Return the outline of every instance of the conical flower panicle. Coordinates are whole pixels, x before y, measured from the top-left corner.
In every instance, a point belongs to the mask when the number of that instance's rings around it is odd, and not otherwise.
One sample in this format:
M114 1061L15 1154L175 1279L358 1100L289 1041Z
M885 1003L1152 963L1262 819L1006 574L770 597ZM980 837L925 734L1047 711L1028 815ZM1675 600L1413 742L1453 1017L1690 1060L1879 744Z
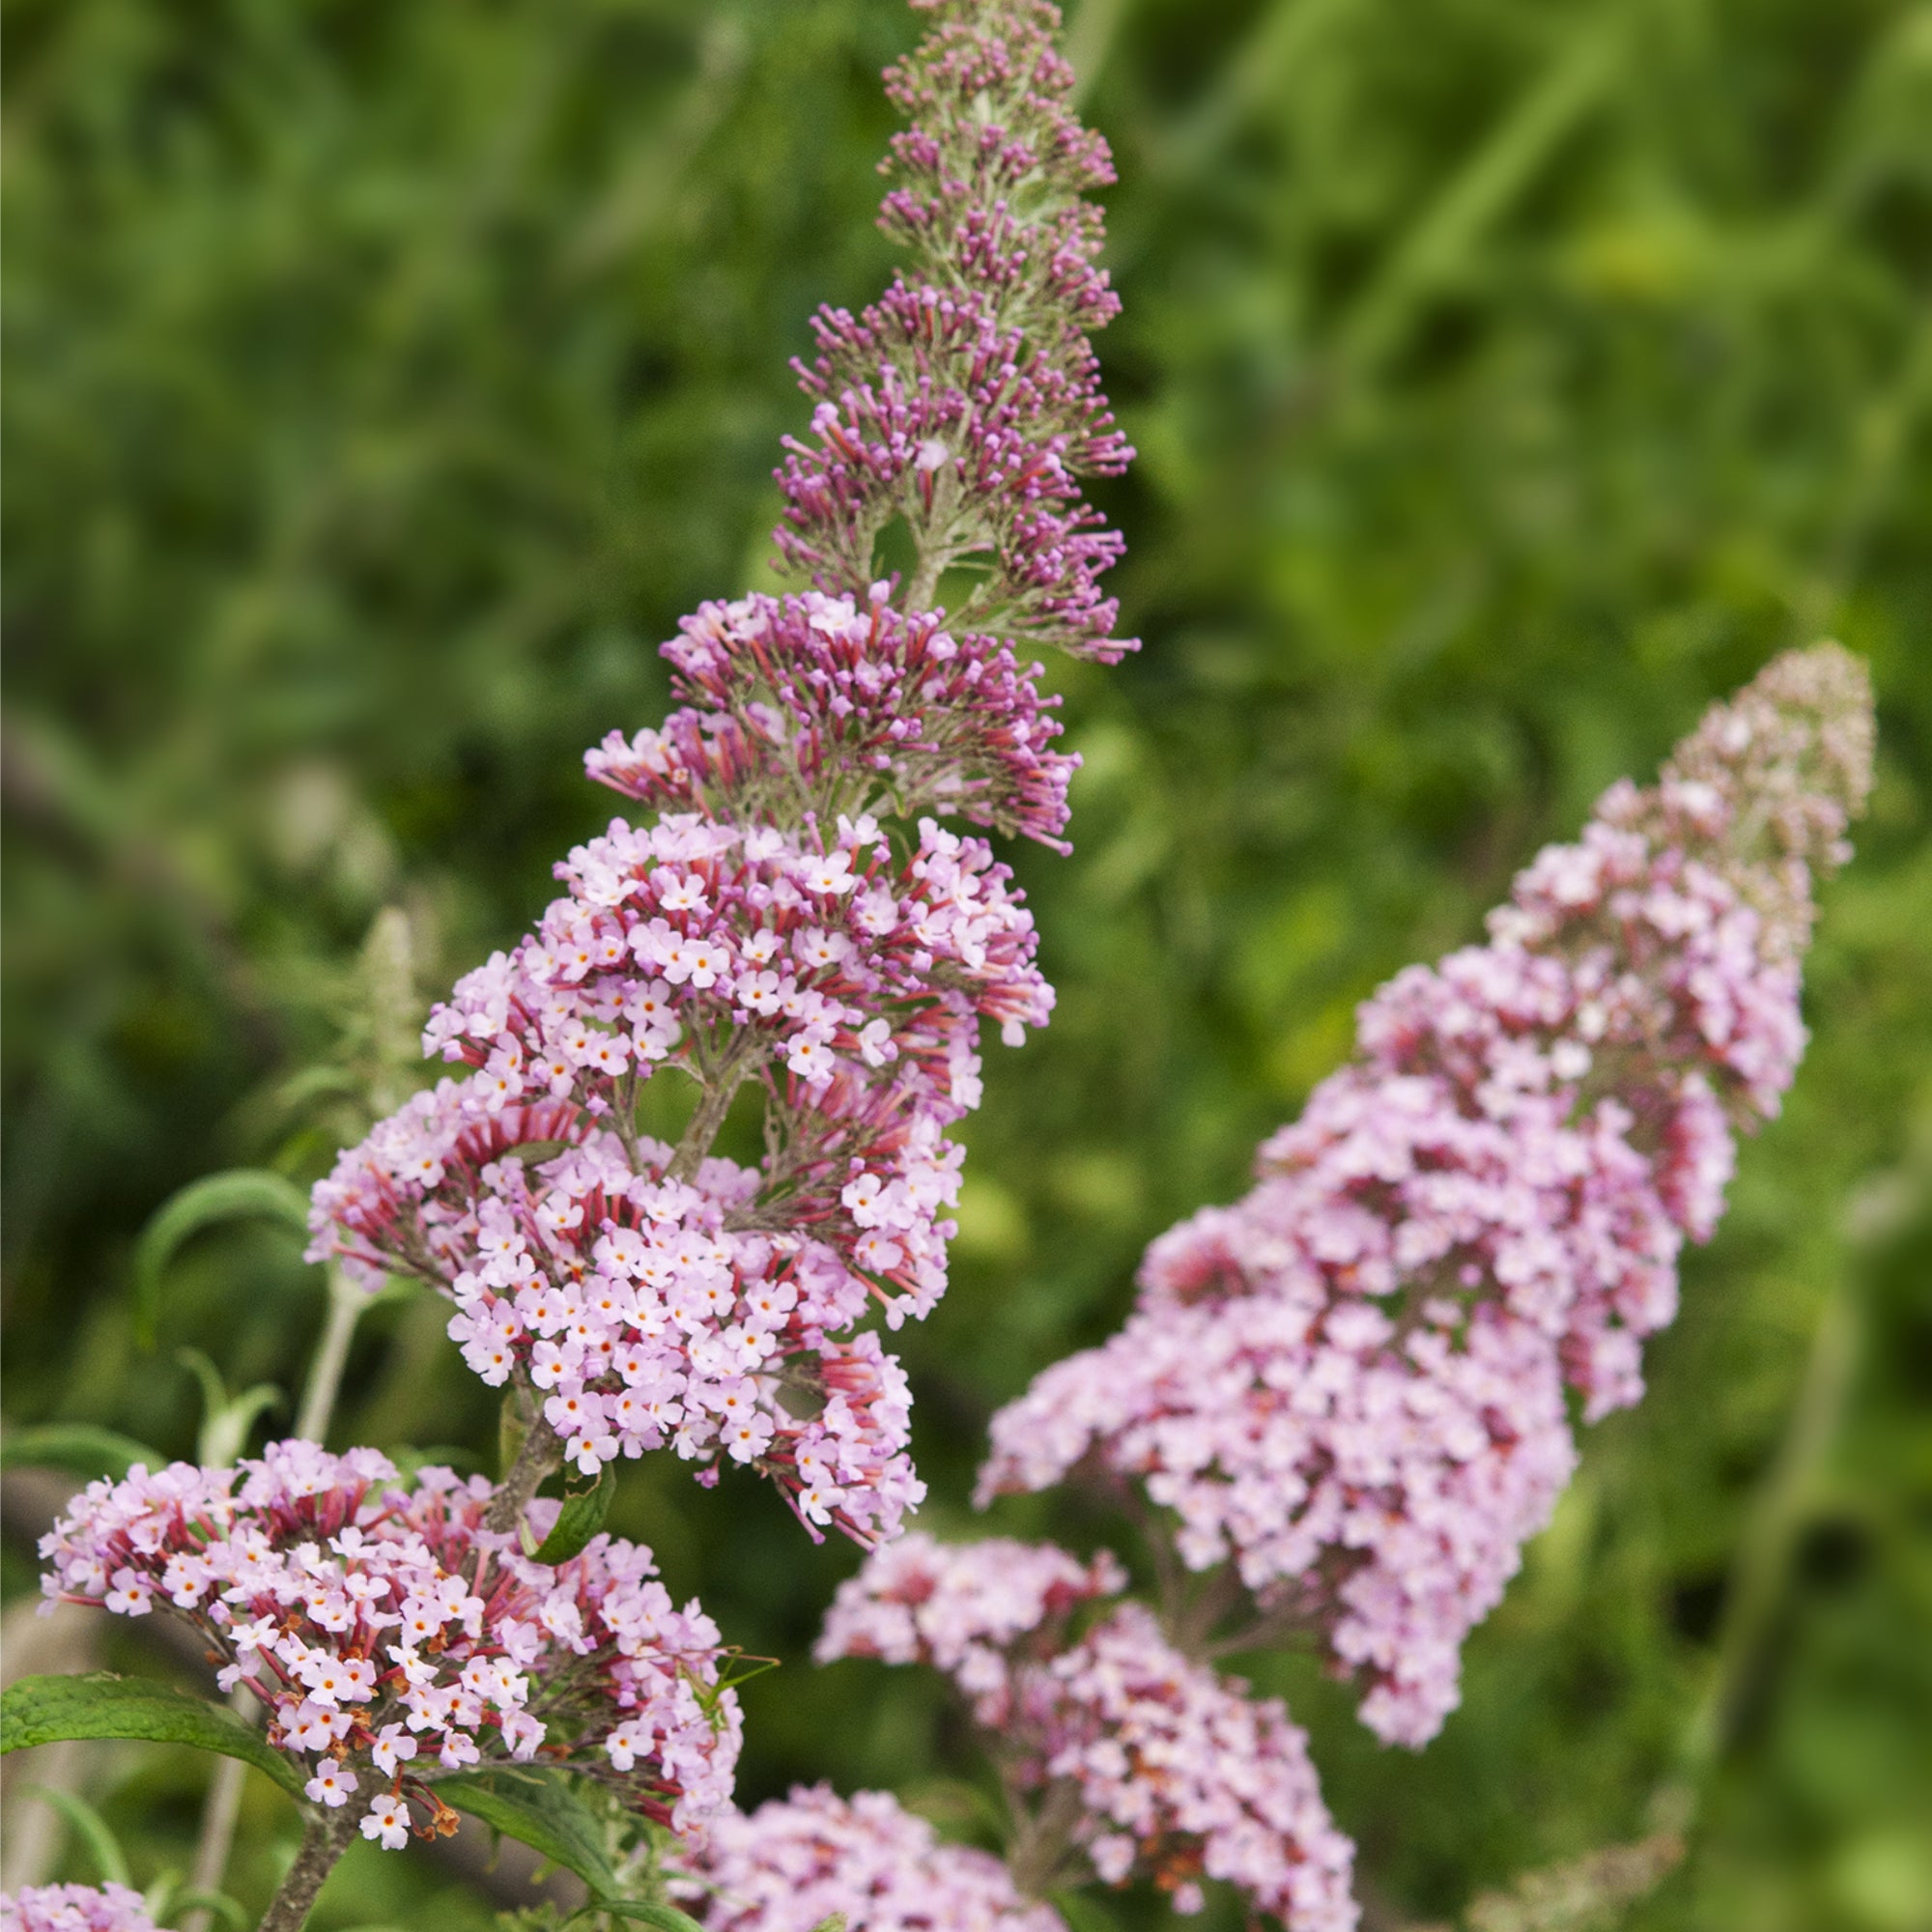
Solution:
M855 1326L876 1306L894 1328L943 1293L961 1154L947 1131L980 1101L981 1021L1014 1045L1052 1009L1023 896L983 839L954 834L946 816L1064 847L1070 757L1050 749L1060 725L1012 639L1044 639L1109 661L1124 650L1094 578L1121 550L1078 497L1076 475L1118 471L1130 455L1108 417L1087 336L1116 306L1094 259L1101 225L1081 193L1110 178L1103 144L1070 119L1051 8L1000 0L982 8L949 7L889 85L916 124L895 143L885 220L920 265L861 318L821 316L813 445L788 444L784 549L819 587L704 606L666 646L680 705L661 726L610 735L585 759L590 776L644 805L652 822L614 821L556 867L565 889L532 935L468 975L432 1017L424 1044L455 1069L348 1151L314 1193L312 1259L336 1259L371 1284L393 1271L428 1282L458 1304L450 1331L486 1383L521 1390L582 1471L668 1445L712 1481L724 1462L753 1467L774 1481L814 1536L831 1524L865 1542L893 1537L923 1492L906 1454L909 1407L898 1365ZM690 1125L674 1147L639 1132L640 1090L668 1074L696 1087ZM765 1155L753 1167L711 1157L711 1146L740 1087L760 1094ZM904 583L882 582L877 542L894 517L905 519L917 563ZM973 580L952 620L935 604L948 571Z
M1095 582L1124 547L1079 493L1080 476L1120 474L1133 456L1109 413L1088 336L1117 314L1119 302L1094 260L1103 238L1100 212L1082 197L1115 179L1104 141L1074 120L1066 105L1074 75L1054 45L1058 11L1031 0L968 6L940 0L935 29L888 77L888 94L913 125L894 138L881 226L914 255L915 269L859 315L828 308L815 320L816 356L798 371L814 407L811 441L790 438L779 476L786 516L775 537L781 558L826 591L860 597L874 578L880 534L901 521L919 560L905 595L915 609L930 605L946 572L966 586L950 616L954 632L995 632L1112 663L1135 644L1111 636L1119 609Z
M1179 1555L1196 1569L1229 1562L1266 1608L1317 1631L1337 1668L1361 1682L1363 1720L1391 1741L1424 1743L1455 1705L1463 1635L1492 1607L1575 1466L1569 1397L1592 1419L1641 1395L1640 1342L1674 1316L1681 1242L1711 1235L1734 1160L1733 1130L1774 1114L1804 1047L1798 962L1812 921L1812 883L1847 856L1843 835L1870 784L1870 692L1857 660L1831 644L1782 657L1686 740L1654 790L1612 786L1579 842L1542 853L1491 922L1492 941L1401 974L1362 1008L1357 1059L1316 1089L1301 1119L1264 1144L1255 1189L1233 1208L1206 1209L1151 1244L1136 1312L1115 1341L1054 1366L995 1420L981 1494L1056 1483L1088 1459L1176 1514Z

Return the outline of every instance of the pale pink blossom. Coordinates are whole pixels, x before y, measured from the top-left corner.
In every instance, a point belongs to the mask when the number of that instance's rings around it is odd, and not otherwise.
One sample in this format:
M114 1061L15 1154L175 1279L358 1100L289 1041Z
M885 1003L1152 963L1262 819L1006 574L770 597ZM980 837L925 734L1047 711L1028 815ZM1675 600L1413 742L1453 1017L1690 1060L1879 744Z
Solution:
M1650 792L1613 786L1579 842L1539 856L1491 921L1492 942L1400 975L1361 1009L1358 1059L1317 1088L1302 1117L1262 1148L1259 1184L1234 1208L1205 1209L1149 1248L1137 1310L1114 1341L1055 1365L995 1420L981 1492L1048 1487L1084 1463L1138 1482L1171 1516L1179 1556L1196 1570L1229 1562L1280 1630L1305 1624L1363 1690L1362 1718L1385 1739L1424 1743L1456 1704L1461 1640L1493 1605L1575 1467L1570 1396L1593 1418L1639 1397L1641 1341L1673 1318L1681 1242L1711 1235L1733 1162L1732 1131L1774 1114L1804 1046L1797 965L1811 924L1813 878L1844 858L1843 832L1870 784L1870 697L1861 667L1834 645L1781 657L1732 703L1713 709Z
M795 1788L786 1800L770 1802L749 1815L729 1811L713 1822L701 1845L680 1847L680 1870L694 1882L682 1901L711 1932L809 1932L836 1915L842 1917L850 1932L1064 1932L1063 1921L1050 1907L1021 1898L1001 1861L982 1851L943 1843L929 1824L904 1811L889 1794L864 1791L845 1801L823 1786Z
M554 1568L526 1559L518 1537L486 1528L492 1486L428 1466L405 1487L386 1459L365 1448L337 1457L299 1439L273 1445L236 1467L135 1466L122 1483L91 1483L42 1543L47 1597L123 1607L98 1586L104 1572L126 1568L152 1578L174 1567L179 1588L156 1606L187 1619L222 1660L221 1688L247 1687L266 1710L269 1741L304 1763L310 1801L334 1809L373 1789L436 1815L438 1776L479 1763L529 1761L537 1751L608 1784L636 1811L684 1828L728 1802L741 1733L735 1693L719 1685L720 1634L694 1602L677 1608L657 1577L649 1549L603 1535ZM540 1499L527 1511L528 1533L541 1540L559 1505ZM394 1816L363 1832L388 1847L401 1843ZM177 1560L187 1551L197 1559L190 1578Z
M0 1932L157 1932L141 1895L126 1886L110 1881L98 1888L76 1884L27 1887L12 1896L0 1896Z
M1057 1548L997 1540L950 1547L911 1536L872 1555L838 1594L817 1651L822 1662L853 1655L929 1664L948 1673L964 1695L1016 1796L1070 1792L1079 1804L1065 1838L1106 1883L1146 1877L1172 1894L1178 1909L1199 1909L1202 1878L1225 1882L1293 1932L1351 1932L1357 1918L1349 1890L1353 1851L1325 1810L1303 1736L1278 1700L1252 1700L1242 1685L1178 1652L1145 1605L1115 1602L1082 1630L1083 1613L1119 1595L1125 1577L1110 1556L1085 1565ZM1039 1884L1061 1883L1058 1867L1034 1874Z

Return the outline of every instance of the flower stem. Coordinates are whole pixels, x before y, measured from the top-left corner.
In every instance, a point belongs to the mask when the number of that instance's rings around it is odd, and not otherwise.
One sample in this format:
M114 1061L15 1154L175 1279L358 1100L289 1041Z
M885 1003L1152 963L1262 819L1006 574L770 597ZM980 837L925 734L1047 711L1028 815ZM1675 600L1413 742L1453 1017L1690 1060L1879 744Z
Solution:
M224 1883L237 1827L241 1800L247 1767L242 1760L223 1757L215 1767L205 1801L189 1889L202 1893L218 1892ZM210 1907L195 1907L181 1920L183 1932L206 1932L213 1918ZM245 1720L254 1705L246 1690L238 1690L230 1703Z
M712 1148L744 1075L744 1036L734 1039L708 1084L666 1171L666 1179L689 1182Z
M347 1804L333 1810L309 1812L298 1853L260 1923L259 1932L299 1932L327 1877L348 1845L355 1828L355 1815Z
M353 1282L339 1266L331 1265L327 1273L327 1316L306 1383L295 1434L321 1446L325 1443L338 1393L352 1337L359 1318L371 1301L371 1295Z
M1080 1794L1077 1786L1065 1780L1053 1783L1036 1809L1013 1803L1016 1828L1005 1857L1015 1888L1024 1897L1038 1899L1054 1889L1070 1845L1072 1829L1080 1815Z
M486 1526L497 1534L512 1531L520 1524L525 1511L540 1485L562 1462L562 1441L541 1412L535 1415L511 1466L500 1483L486 1519Z
M1693 1786L1704 1781L1733 1741L1746 1690L1759 1667L1789 1574L1790 1562L1823 1466L1844 1414L1861 1339L1862 1316L1855 1283L1842 1275L1829 1293L1814 1335L1797 1402L1775 1462L1754 1501L1730 1576L1715 1659L1706 1691L1688 1728L1682 1748L1687 1776Z

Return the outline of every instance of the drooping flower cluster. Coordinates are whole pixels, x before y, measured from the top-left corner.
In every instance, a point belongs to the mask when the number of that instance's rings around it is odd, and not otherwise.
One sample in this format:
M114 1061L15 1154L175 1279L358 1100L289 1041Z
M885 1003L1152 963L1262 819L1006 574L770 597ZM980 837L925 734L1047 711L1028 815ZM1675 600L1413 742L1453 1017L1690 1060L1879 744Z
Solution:
M1021 1898L1005 1865L989 1853L942 1842L928 1823L906 1812L889 1793L862 1792L845 1801L823 1785L795 1788L786 1800L769 1802L749 1815L728 1811L713 1823L702 1844L681 1850L680 1868L694 1883L682 1900L711 1932L809 1932L838 1915L852 1932L1065 1932L1053 1909Z
M895 1328L943 1293L961 1154L948 1130L980 1100L981 1021L1015 1044L1052 1009L1030 915L987 844L939 824L939 813L1061 846L1073 759L1050 750L1059 723L1010 639L1045 639L1109 662L1124 651L1094 578L1120 551L1078 497L1077 475L1117 472L1131 454L1110 424L1087 337L1117 306L1094 262L1101 225L1081 191L1111 178L1103 145L1069 119L1052 9L1019 1L980 10L952 6L888 86L917 124L895 143L884 224L911 245L920 267L863 318L821 316L816 450L791 445L781 549L818 589L704 606L665 647L681 705L660 727L611 735L586 756L589 774L656 812L649 826L616 820L556 868L565 889L531 936L467 977L432 1017L424 1046L462 1069L382 1123L314 1190L311 1259L337 1259L371 1285L392 1271L423 1278L457 1301L450 1331L487 1383L514 1386L561 1454L588 1474L613 1459L669 1445L710 1481L728 1460L772 1478L815 1537L829 1523L867 1543L892 1537L923 1493L907 1456L907 1401L898 1365L856 1326L875 1302ZM741 1087L759 1098L765 1152L753 1167L708 1157ZM639 1094L668 1072L696 1092L675 1147L641 1131ZM892 519L905 519L916 562L907 581L881 581L876 555ZM937 606L943 580L971 582L952 620Z
M602 1781L640 1814L685 1828L728 1803L741 1734L736 1695L719 1683L720 1634L694 1603L678 1610L659 1580L649 1549L601 1535L556 1567L527 1560L514 1536L486 1529L491 1485L425 1467L407 1490L386 1459L365 1448L338 1457L295 1439L231 1468L136 1466L122 1483L92 1483L42 1543L46 1595L138 1618L159 1608L185 1616L221 1656L220 1687L246 1686L267 1709L270 1741L308 1771L307 1797L321 1806L368 1805L361 1832L390 1849L404 1844L418 1808L426 1834L445 1818L433 1787L440 1776L538 1753ZM539 1501L528 1513L533 1534L549 1528L558 1506Z
M888 94L913 125L894 139L882 227L912 250L918 268L859 315L827 309L815 321L817 356L798 373L815 406L811 442L791 439L780 476L787 520L777 535L781 555L825 590L860 594L871 580L880 530L901 520L922 561L910 602L927 604L949 570L964 584L952 616L958 628L1031 638L1109 663L1133 645L1111 636L1118 610L1094 580L1122 554L1122 540L1079 496L1079 476L1119 474L1133 456L1109 414L1087 333L1106 325L1120 305L1095 259L1101 242L1100 213L1082 195L1115 179L1104 140L1075 121L1065 102L1075 77L1054 44L1057 10L1031 0L991 8L946 0L914 0L940 20L912 55L887 75Z
M981 1492L1046 1487L1090 1458L1176 1514L1179 1555L1196 1570L1230 1561L1266 1608L1317 1630L1337 1667L1363 1684L1362 1719L1390 1741L1423 1743L1456 1705L1461 1639L1492 1605L1573 1469L1570 1392L1592 1418L1639 1397L1639 1342L1673 1317L1680 1243L1711 1234L1732 1166L1732 1128L1774 1113L1805 1040L1796 1002L1814 877L1844 858L1843 833L1870 784L1870 696L1858 662L1828 645L1778 660L1733 703L1715 708L1650 792L1613 786L1579 843L1544 852L1491 921L1492 942L1401 975L1362 1009L1357 1061L1319 1087L1301 1119L1263 1147L1260 1184L1235 1208L1208 1209L1155 1241L1146 1258L1138 1310L1115 1341L1054 1366L995 1421Z
M0 1932L157 1932L141 1895L125 1885L110 1881L98 1888L74 1884L24 1888L14 1896L0 1896Z
M1202 1878L1227 1882L1295 1932L1348 1932L1357 1920L1349 1887L1353 1849L1329 1819L1301 1733L1278 1700L1251 1700L1241 1684L1179 1654L1144 1605L1119 1602L1081 1635L1070 1627L1078 1605L1118 1595L1125 1580L1111 1556L1085 1565L1056 1548L998 1540L947 1548L917 1538L874 1554L839 1593L817 1650L821 1661L856 1655L927 1663L953 1676L1005 1769L1012 1792L1039 1798L1035 1827L1049 1817L1107 1883L1144 1875L1171 1893L1178 1911L1200 1910ZM1041 1886L1054 1879L1052 1864L1031 1876Z

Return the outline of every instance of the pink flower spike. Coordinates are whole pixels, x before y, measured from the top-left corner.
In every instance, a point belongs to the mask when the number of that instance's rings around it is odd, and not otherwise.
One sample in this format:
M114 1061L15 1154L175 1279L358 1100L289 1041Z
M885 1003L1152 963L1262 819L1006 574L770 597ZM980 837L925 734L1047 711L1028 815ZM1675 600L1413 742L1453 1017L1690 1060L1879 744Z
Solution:
M1137 1310L1114 1341L1057 1364L995 1419L980 1495L1050 1486L1089 1458L1170 1513L1179 1558L1195 1570L1230 1564L1276 1626L1312 1629L1337 1670L1361 1686L1361 1718L1386 1741L1424 1744L1456 1705L1462 1638L1494 1605L1575 1467L1570 1397L1590 1420L1638 1400L1642 1340L1673 1319L1681 1243L1712 1234L1733 1164L1733 1132L1773 1116L1804 1047L1798 966L1813 919L1812 884L1845 858L1844 834L1871 783L1871 693L1860 663L1830 644L1779 658L1731 703L1715 707L1648 792L1613 785L1578 842L1540 854L1491 921L1491 942L1401 974L1361 1008L1357 1059L1318 1087L1301 1118L1264 1145L1259 1184L1233 1208L1205 1209L1149 1248Z

